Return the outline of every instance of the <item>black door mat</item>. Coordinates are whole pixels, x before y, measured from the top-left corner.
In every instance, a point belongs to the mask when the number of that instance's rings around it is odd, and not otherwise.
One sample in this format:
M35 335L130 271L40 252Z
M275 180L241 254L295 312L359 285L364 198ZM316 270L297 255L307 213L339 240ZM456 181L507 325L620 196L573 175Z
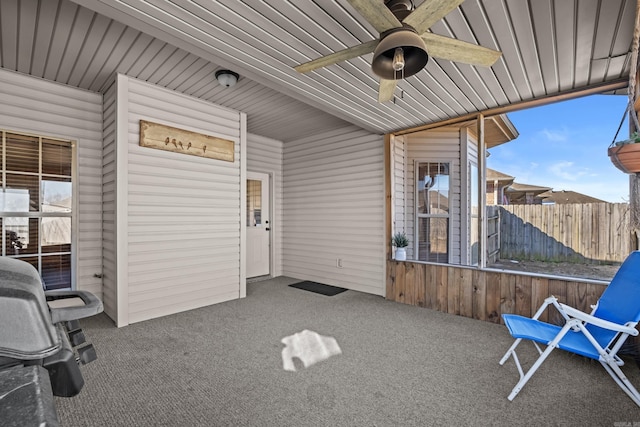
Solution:
M349 289L332 286L310 281L305 281L288 285L291 287L309 291L320 294L328 296L333 296L348 290Z

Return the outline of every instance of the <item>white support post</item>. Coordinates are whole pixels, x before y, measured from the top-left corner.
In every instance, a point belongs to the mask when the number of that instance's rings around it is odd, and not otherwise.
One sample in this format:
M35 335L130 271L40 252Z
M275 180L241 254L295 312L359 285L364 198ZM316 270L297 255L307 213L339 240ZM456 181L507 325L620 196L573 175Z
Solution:
M484 122L484 116L481 112L477 117L478 160L478 234L479 232L478 241L478 268L485 268L487 263L487 226L486 203L486 148Z
M239 121L240 127L240 139L239 143L240 159L240 175L239 202L240 214L239 218L240 234L240 252L239 285L239 298L246 298L246 281L247 277L246 270L246 250L247 246L246 239L246 190L247 168L247 117L246 113L240 113Z

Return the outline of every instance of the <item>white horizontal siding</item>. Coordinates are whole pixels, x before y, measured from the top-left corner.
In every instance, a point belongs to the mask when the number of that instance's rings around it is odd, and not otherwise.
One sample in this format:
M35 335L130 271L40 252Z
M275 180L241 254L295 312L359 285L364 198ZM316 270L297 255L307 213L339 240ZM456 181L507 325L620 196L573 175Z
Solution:
M127 278L128 324L181 311L240 297L240 224L241 210L240 113L129 78L127 133L128 141L119 141L119 147L128 146L127 164L117 166L127 168L127 213L126 234L117 237L127 239ZM150 121L235 141L234 163L153 149L139 146L139 120Z
M284 234L283 267L285 275L380 295L385 293L384 272L385 247L384 236L384 138L353 126L348 126L286 143L284 147ZM337 268L336 261L339 257L342 261L343 268Z
M468 141L467 140L468 159L470 162L477 165L478 161L478 146L476 138L470 133L467 133Z
M415 232L415 161L446 162L451 162L450 177L450 198L449 202L450 216L450 263L459 264L461 259L461 188L460 157L461 151L460 128L441 128L421 133L417 136L406 135L408 150L408 164L406 177L407 187L406 191L407 199L407 233L410 238L411 244L408 256L414 257L413 247Z
M102 176L101 172L102 156L102 97L98 94L0 69L0 127L5 129L77 141L77 209L76 285L77 289L87 290L102 298L102 282L99 276L102 271L102 247L100 238L102 226Z
M271 255L272 259L271 266L271 276L275 277L283 275L282 259L283 237L283 186L282 182L283 170L283 143L280 141L252 134L247 134L247 171L266 173L270 175L271 185L271 215L270 215L272 239Z

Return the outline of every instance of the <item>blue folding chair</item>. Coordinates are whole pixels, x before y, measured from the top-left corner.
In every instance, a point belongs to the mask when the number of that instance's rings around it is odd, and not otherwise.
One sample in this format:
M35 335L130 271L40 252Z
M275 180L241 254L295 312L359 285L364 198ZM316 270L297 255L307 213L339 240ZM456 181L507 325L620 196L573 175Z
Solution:
M635 327L640 320L640 251L635 251L628 256L602 295L590 315L558 302L554 296L548 297L532 318L509 314L502 315L504 322L515 341L500 361L501 366L512 356L520 374L520 379L507 398L512 401L553 350L557 348L599 361L614 380L636 404L640 407L640 394L624 374L620 368L624 363L617 354L627 338L631 336L637 336L639 332ZM541 355L525 374L518 359L515 350L522 340L530 340ZM537 320L549 305L553 305L564 318L564 325L554 325ZM538 343L547 345L543 352Z

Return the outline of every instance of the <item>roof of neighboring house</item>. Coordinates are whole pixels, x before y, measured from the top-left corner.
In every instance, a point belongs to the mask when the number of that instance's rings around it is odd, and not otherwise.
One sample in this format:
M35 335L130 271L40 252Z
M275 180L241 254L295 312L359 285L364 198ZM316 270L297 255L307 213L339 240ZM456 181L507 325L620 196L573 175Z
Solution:
M533 192L539 194L547 191L551 191L553 189L550 187L546 187L533 185L525 184L515 182L509 186L505 191L512 192Z
M487 167L486 172L486 178L488 183L499 181L500 184L505 187L505 191L512 203L522 198L528 193L533 193L534 198L542 201L542 203L568 204L575 203L606 203L605 201L583 194L573 191L559 190L555 191L550 187L540 186L513 182L514 177Z
M585 203L606 203L605 201L583 194L577 192L571 191L562 190L554 191L552 190L547 192L539 194L539 197L543 199L543 203L569 204L576 203L580 204Z
M488 168L486 170L486 177L487 181L512 181L516 178L514 177L495 170Z
M532 201L526 196L529 195L535 200L541 202L541 199L539 195L552 189L549 187L544 187L540 186L517 183L515 182L505 189L505 194L508 196L510 203L514 204L525 203L532 203Z

